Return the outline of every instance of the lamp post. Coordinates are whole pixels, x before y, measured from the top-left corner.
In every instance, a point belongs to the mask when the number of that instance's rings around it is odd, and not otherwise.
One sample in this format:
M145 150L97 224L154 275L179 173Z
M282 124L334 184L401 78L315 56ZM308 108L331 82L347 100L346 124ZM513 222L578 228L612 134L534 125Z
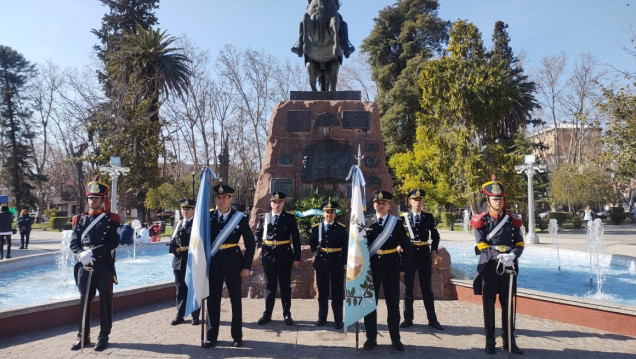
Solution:
M120 157L110 156L110 166L100 166L99 169L101 172L108 173L110 176L112 184L111 187L111 212L117 213L117 186L118 176L121 174L125 174L129 172L131 168L121 166L121 161Z
M193 171L191 175L192 175L192 199L196 199L195 194L195 178L196 172Z
M528 232L525 239L527 243L539 243L539 239L536 234L534 208L534 201L533 180L534 172L537 171L541 173L545 172L546 166L545 164L540 164L535 166L535 154L525 155L525 163L521 165L516 165L515 168L518 174L526 174L528 178Z

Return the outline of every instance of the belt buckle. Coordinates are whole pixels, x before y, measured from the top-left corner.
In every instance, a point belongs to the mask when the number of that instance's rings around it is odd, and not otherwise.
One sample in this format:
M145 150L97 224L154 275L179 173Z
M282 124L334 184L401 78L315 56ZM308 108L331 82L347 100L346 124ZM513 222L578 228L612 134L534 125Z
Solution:
M507 250L507 246L505 245L498 245L497 248L498 251L501 252L506 252Z

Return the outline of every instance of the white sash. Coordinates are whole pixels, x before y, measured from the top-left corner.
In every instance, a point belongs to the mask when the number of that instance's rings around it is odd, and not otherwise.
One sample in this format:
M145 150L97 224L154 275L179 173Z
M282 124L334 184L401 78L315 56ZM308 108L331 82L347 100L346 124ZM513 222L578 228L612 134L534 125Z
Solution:
M508 214L506 214L499 224L487 235L487 240L491 240L491 238L497 234L505 223L509 217Z
M408 212L403 212L403 216L407 225L407 227L411 240L415 239L414 235L410 222L408 215Z
M271 212L267 213L264 219L263 233L262 237L262 241L265 242L267 239L268 226L270 222L271 218Z
M83 240L89 231L106 215L106 212L102 212L95 220L91 222L88 226L83 232L81 236L81 242L83 242Z
M214 256L218 251L221 246L225 241L229 235L234 229L234 228L245 215L241 212L236 212L226 224L222 231L220 231L212 244L211 251L211 256Z
M392 232L397 222L397 217L388 214L383 230L380 234L375 240L371 246L369 250L369 257L373 256L384 244L388 239Z

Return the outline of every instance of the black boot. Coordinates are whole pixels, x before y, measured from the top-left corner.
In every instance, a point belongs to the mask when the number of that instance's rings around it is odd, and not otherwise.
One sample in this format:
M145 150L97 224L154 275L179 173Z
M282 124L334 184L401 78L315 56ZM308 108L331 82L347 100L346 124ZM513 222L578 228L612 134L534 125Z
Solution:
M511 345L509 348L508 343L508 339L507 334L505 331L503 334L503 348L505 351L509 351L513 353L518 355L522 355L524 354L522 350L516 345L516 341L514 335L511 338Z
M81 336L78 336L76 341L73 344L71 348L71 350L80 350L81 348ZM90 336L89 335L85 335L84 346L85 348L91 345L90 338Z
M495 298L491 298L483 297L484 326L486 335L486 344L485 349L486 353L491 354L495 354L495 310Z

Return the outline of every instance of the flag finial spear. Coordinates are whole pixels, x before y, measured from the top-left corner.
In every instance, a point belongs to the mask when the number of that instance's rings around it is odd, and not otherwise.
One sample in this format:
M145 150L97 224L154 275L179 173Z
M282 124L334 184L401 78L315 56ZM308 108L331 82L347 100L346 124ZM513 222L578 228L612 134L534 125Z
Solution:
M357 160L357 165L360 166L361 166L361 161L364 157L365 156L361 154L361 145L359 144L358 148L358 152L357 156L353 157Z

